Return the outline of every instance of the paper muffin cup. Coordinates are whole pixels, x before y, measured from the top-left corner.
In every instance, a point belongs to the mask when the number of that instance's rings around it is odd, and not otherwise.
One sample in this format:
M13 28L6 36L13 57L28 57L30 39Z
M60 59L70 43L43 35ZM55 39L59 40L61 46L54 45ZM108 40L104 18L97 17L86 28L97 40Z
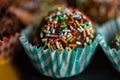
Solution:
M83 48L77 48L76 52L73 48L70 52L69 52L65 50L60 53L56 50L53 52L49 49L44 50L44 47L41 47L37 48L37 46L33 46L29 41L29 37L31 37L33 31L36 25L36 24L31 27L28 27L26 30L22 31L22 34L20 38L20 41L29 57L33 64L36 69L42 74L46 76L57 78L61 78L70 77L78 74L82 72L87 66L91 60L98 45L99 40L99 36L101 35L97 35L92 43L88 46L88 45Z
M112 20L103 25L101 30L99 30L99 34L100 33L103 35L101 36L102 38L100 42L100 44L105 53L111 62L112 64L119 73L120 71L120 50L117 51L116 49L111 47L110 45L115 36L115 34L119 32L120 30L120 18L119 18Z
M14 53L14 50L17 44L18 44L18 39L19 41L18 37L19 39L20 34L16 33L15 35L10 35L10 37L8 38L4 37L3 40L0 40L0 64L3 64L10 61L11 60Z

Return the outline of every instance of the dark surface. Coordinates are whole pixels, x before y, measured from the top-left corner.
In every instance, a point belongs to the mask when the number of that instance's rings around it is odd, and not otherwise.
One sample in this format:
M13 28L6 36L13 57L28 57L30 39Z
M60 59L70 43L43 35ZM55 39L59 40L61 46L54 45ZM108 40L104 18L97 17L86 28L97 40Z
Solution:
M107 58L103 51L102 50L100 46L98 46L98 49L97 49L95 54L91 62L88 66L84 71L84 72L76 76L70 78L60 79L55 79L43 76L44 75L39 74L39 72L37 72L31 64L27 56L23 51L19 51L19 52L23 52L18 54L17 54L14 59L14 63L20 73L21 77L21 79L19 80L120 80L120 74L112 67L110 62Z

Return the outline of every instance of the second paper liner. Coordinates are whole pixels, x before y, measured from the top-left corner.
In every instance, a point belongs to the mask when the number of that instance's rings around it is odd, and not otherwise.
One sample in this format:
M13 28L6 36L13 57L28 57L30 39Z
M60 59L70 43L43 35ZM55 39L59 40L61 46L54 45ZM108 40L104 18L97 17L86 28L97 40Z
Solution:
M115 33L116 35L119 31L120 33L120 18L116 18L118 19L114 19L110 21L103 25L101 29L99 29L99 33L103 36L101 36L102 38L99 43L104 51L108 58L111 62L115 69L119 72L120 72L120 50L117 51L116 49L111 47L112 45L111 46L112 41L115 37Z

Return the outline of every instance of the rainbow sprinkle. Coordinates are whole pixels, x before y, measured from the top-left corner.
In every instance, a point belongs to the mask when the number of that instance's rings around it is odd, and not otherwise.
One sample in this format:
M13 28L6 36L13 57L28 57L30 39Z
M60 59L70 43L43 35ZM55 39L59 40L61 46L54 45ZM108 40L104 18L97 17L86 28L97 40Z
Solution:
M115 37L115 38L112 43L113 43L113 47L117 49L118 51L120 48L120 32L116 34Z
M65 49L69 51L71 51L72 48L76 48L79 47L84 48L85 45L89 45L93 40L94 37L93 34L94 33L93 26L89 18L82 13L76 9L64 7L58 7L58 8L52 11L44 18L42 23L40 25L40 39L39 37L40 41L40 46L41 46L45 45L48 50L48 48L51 49L53 51L57 49L59 51L61 51Z

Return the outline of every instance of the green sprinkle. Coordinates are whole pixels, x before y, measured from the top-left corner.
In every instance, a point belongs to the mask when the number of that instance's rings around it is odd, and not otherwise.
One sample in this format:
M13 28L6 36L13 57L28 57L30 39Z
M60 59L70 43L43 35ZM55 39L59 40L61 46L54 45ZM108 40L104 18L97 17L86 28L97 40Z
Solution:
M46 18L45 16L45 20L48 20L49 19L48 15Z
M65 28L65 26L63 25L61 25L60 28Z
M60 10L60 12L64 12L66 10L64 8Z
M116 41L119 37L117 36L115 37Z
M59 16L61 21L62 19L63 21L63 17L61 16Z
M81 33L83 31L79 28L76 29Z
M120 46L118 46L118 49L120 49Z
M41 32L43 33L44 31L43 27L40 31Z
M67 41L70 41L72 37L73 36L69 36L67 39Z
M63 24L59 27L62 28L66 28L68 26L65 24Z
M67 27L66 23L65 25L64 23L65 29Z
M56 21L60 20L59 19L59 17L56 17Z

